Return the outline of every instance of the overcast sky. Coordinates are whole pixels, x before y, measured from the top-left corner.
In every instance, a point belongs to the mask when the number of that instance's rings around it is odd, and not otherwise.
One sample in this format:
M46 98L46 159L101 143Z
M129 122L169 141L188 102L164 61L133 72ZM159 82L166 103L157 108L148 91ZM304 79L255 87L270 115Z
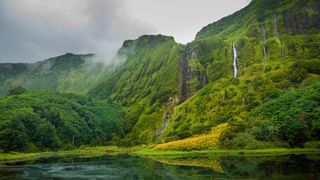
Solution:
M192 41L199 30L204 26L230 14L246 6L250 0L1 0L0 5L0 62L34 62L69 52L74 53L96 53L101 54L108 58L112 57L125 39L134 39L144 34L161 34L173 36L178 43L186 43Z

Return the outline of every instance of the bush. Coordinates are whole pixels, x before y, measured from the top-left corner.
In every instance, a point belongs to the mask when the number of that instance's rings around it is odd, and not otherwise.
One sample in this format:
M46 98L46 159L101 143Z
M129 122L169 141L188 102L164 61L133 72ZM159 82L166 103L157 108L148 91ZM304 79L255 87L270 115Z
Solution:
M38 152L39 150L37 146L35 144L31 143L27 143L25 149L26 152Z
M303 68L306 69L309 73L313 73L320 74L320 63L319 59L314 59L310 60L304 60L297 62L297 64L298 66Z
M279 137L280 137L279 127L278 126L271 123L269 123L265 121L260 121L257 125L252 128L252 131L253 135L258 139L256 140L267 141L276 141L280 139Z
M292 146L301 145L301 143L305 141L307 138L307 134L306 132L308 129L307 125L300 121L298 121L290 118L285 120L284 121L280 128L281 133L282 131L282 138Z
M18 95L23 93L27 91L25 88L19 85L17 86L16 86L8 90L7 95L10 95L8 96L13 95Z
M241 133L237 133L235 137L234 137L232 141L233 147L231 148L236 149L260 149L265 148L264 144L260 141L257 141L253 135L243 132L239 132Z
M320 141L313 141L309 142L306 142L304 145L305 148L320 148Z

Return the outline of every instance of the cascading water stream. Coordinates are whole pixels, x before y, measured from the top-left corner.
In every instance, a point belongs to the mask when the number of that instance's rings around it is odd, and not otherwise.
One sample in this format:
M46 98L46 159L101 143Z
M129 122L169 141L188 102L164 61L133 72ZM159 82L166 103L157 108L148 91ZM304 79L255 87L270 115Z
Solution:
M267 54L265 45L263 45L263 49L264 59L264 64L268 63L267 62L267 57L266 52Z
M285 50L282 43L281 46L281 56L283 60L285 57Z
M274 35L275 37L279 37L278 29L277 20L277 15L275 14L273 14L274 22Z
M233 42L233 60L234 74L234 78L238 77L237 76L237 71L238 73L237 66L237 52L235 44L235 42Z
M277 20L277 15L275 14L273 14L274 24L274 37L278 37L279 39L279 34ZM281 49L281 58L284 59L285 57L285 50L282 43L281 42L280 40L281 47L280 51Z
M262 24L261 28L262 34L263 43L265 43L266 39L266 32L264 27ZM262 48L263 48L264 62L265 65L267 62L267 54L265 45L263 44Z

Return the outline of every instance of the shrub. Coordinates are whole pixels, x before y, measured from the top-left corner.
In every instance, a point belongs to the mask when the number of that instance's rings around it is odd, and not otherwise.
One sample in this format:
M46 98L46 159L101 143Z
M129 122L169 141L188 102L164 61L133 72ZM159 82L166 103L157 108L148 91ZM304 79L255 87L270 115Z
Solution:
M12 88L8 90L7 95L18 95L23 93L27 91L25 88L19 85L18 86L12 87Z
M37 146L33 143L27 143L25 149L26 152L38 152L39 150Z
M320 148L320 141L313 141L309 142L306 142L304 145L305 148Z
M237 133L235 137L234 137L232 141L233 147L233 149L260 149L265 148L264 144L260 141L257 141L253 135L243 132L239 132L241 133Z

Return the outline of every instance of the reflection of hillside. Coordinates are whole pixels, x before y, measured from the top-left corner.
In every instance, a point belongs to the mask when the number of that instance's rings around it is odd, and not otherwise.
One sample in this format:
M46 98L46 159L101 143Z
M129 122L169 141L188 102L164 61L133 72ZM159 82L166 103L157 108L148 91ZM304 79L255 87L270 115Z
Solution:
M235 156L231 157L227 156L221 156L219 157L215 156L210 157L187 157L165 158L159 158L153 159L161 163L178 166L200 167L205 168L209 168L218 173L222 173L231 177L254 177L258 167L265 162L268 162L268 158L271 162L272 161L270 157L239 157Z
M257 173L257 168L259 165L264 163L265 161L264 157L249 157L251 156L245 157L239 157L233 156L235 157L230 157L224 156L226 157L220 157L219 160L221 167L223 167L225 173L232 176L255 176L256 171Z
M320 155L318 154L310 154L305 156L306 158L307 159L317 161L315 160L320 160Z
M218 161L215 159L210 158L206 157L207 158L201 158L197 157L199 158L184 158L166 159L157 159L158 162L171 165L184 166L203 167L213 169L215 172L224 173L224 172Z

